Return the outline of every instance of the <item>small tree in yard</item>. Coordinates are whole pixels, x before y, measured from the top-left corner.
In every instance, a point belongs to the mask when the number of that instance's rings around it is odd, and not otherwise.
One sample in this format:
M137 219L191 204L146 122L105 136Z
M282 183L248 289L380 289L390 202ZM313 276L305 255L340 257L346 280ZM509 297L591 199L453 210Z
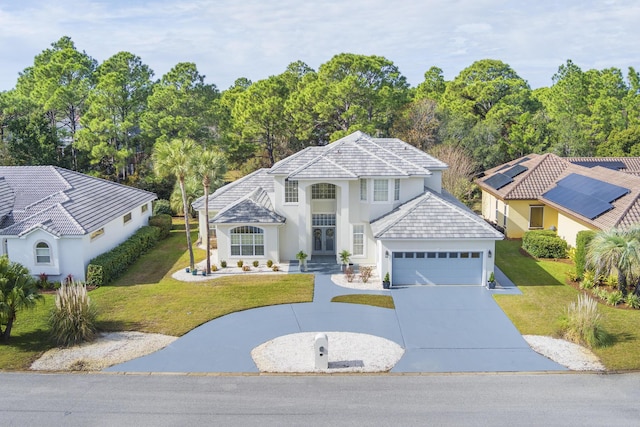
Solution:
M159 177L164 177L172 175L176 177L181 191L183 204L185 224L185 229L190 259L190 267L192 271L195 264L190 232L189 219L189 210L186 193L185 182L190 173L190 163L189 159L196 145L194 141L189 139L177 139L170 142L160 142L155 145L152 157L154 164L154 169Z
M0 338L2 342L8 342L10 337L13 325L20 310L34 307L38 300L44 298L38 292L35 279L29 273L27 268L18 263L10 262L7 256L0 256Z

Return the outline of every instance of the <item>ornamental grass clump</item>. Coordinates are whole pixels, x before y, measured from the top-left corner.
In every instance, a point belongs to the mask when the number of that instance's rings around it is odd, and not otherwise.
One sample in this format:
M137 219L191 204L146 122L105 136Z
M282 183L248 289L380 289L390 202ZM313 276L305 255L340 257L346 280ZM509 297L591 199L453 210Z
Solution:
M80 282L73 282L69 283L63 283L56 293L55 306L52 310L50 317L50 324L52 332L52 337L55 343L60 346L71 346L86 341L90 341L94 339L96 332L96 309L89 297L85 284Z
M603 329L601 315L598 310L598 306L596 301L587 295L583 294L578 297L577 302L572 302L568 307L565 315L561 320L562 336L566 339L573 342L593 348L606 346L610 344L611 338L609 334Z

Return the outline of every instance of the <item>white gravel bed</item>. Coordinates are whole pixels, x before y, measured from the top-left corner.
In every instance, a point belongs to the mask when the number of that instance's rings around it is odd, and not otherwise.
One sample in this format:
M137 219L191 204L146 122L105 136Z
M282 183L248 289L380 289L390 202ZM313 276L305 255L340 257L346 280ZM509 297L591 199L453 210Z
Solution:
M163 348L177 339L176 337L159 334L150 334L138 332L114 332L101 334L94 341L67 348L56 348L48 351L31 365L30 370L47 370L58 371L62 370L77 371L94 371L101 370L110 366L152 353Z
M358 274L357 273L355 277L352 282L348 282L345 273L334 274L330 276L333 283L339 286L347 288L363 290L383 290L382 282L374 268L372 275L366 283L362 282Z
M315 370L314 343L315 337L319 332L307 332L282 336L262 344L252 350L251 355L258 368L261 372L276 373L304 373L321 372L326 373L349 372L385 372L390 370L400 359L404 353L404 349L394 342L383 338L366 334L343 332L325 332L328 338L328 357L329 361L327 370Z
M246 272L237 266L222 268L205 276L202 275L202 270L204 270L206 264L200 263L196 265L198 268L198 274L194 275L191 272L187 273L184 268L173 273L172 277L177 280L188 282L195 282L204 281L226 276L233 275L269 274L287 274L289 270L289 263L278 264L279 271L275 272L270 268L266 267L266 265L261 265L258 267L254 267L250 264L250 271Z
M581 371L604 371L605 368L596 356L589 350L581 346L571 342L546 336L523 335L523 337L531 347L535 351L556 362L572 370Z

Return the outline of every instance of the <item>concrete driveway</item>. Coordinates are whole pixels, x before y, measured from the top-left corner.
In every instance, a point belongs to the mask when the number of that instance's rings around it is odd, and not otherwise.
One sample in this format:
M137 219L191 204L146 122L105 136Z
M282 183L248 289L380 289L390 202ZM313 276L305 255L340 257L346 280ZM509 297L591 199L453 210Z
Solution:
M492 298L492 292L481 287L467 286L420 286L384 291L361 291L343 288L332 283L328 274L316 273L314 302L265 307L231 314L211 321L191 331L164 349L157 352L107 369L113 372L258 372L250 354L254 347L279 336L302 332L327 332L338 331L371 334L394 341L405 349L405 354L391 372L471 372L504 371L548 371L567 370L560 365L536 353L531 349ZM395 310L359 305L329 302L333 296L352 293L386 293L392 295L396 306Z

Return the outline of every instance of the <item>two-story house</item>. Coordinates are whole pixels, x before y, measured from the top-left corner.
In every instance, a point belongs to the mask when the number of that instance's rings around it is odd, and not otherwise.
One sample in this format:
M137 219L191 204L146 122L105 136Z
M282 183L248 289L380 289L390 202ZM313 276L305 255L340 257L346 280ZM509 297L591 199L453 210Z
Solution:
M441 176L447 165L401 140L390 138L374 138L358 131L326 146L307 148L277 163L269 169L260 169L217 190L209 199L210 225L204 223L204 197L194 201L193 206L200 214L200 235L204 235L207 225L216 231L217 250L214 254L214 263L223 260L232 263L239 259L246 261L269 259L278 262L292 260L300 249L310 255L310 260L330 256L337 261L341 250L350 251L354 264L375 264L381 277L389 272L394 286L413 284L445 284L482 285L494 267L493 257L495 240L503 239L502 235L441 188Z

